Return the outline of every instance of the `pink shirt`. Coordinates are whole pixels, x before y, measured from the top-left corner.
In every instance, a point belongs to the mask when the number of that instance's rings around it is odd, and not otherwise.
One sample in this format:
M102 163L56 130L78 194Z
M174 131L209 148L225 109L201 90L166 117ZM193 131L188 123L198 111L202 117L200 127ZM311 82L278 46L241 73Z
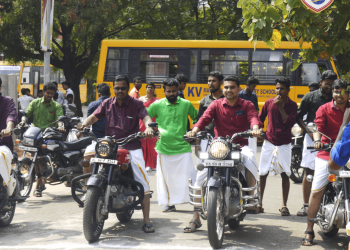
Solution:
M130 92L129 95L134 98L137 99L141 98L140 97L140 94L138 90L134 87Z

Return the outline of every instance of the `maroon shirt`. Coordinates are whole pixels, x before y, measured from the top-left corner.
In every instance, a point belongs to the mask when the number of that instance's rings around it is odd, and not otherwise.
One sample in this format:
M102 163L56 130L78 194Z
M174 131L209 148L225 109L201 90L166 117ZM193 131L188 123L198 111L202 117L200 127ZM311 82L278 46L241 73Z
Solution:
M331 138L333 143L334 143L336 139L343 121L344 113L346 109L342 111L334 105L334 99L332 101L323 105L317 110L316 115L315 123L318 127L318 130L326 135ZM330 152L320 151L317 153L317 157L328 161L329 159ZM328 144L331 142L327 138L322 135L321 142L324 144ZM348 108L350 104L348 101Z
M298 107L296 103L288 98L288 102L284 104L284 109L288 115L287 121L284 121L280 112L278 108L274 103L275 98L271 98L266 101L259 115L260 127L264 127L264 122L267 115L268 117L268 124L266 132L266 139L274 145L279 146L291 143L292 141L291 133L291 129L296 122L297 110Z
M231 138L234 133L243 132L247 130L249 123L252 127L259 124L258 119L258 115L254 105L252 102L239 98L234 106L228 105L226 98L222 98L213 101L201 117L194 127L198 127L201 131L204 130L207 125L211 123L214 118L215 129L214 130L215 138L220 136L225 138L228 134ZM238 143L242 146L248 145L248 140L241 137L236 137L233 143Z
M16 125L18 121L18 118L15 104L12 98L6 96L2 96L0 92L0 132L4 129L6 129L8 121L13 121ZM8 147L12 152L13 150L13 143L12 136L8 136L10 137L5 137L2 139L0 139L0 145L3 146L3 145Z
M139 119L144 119L148 114L144 106L143 102L137 99L127 96L121 107L116 100L116 97L110 98L105 100L93 113L98 119L105 117L106 135L111 136L115 135L115 139L123 138L135 133L139 132ZM135 150L141 148L141 142L138 140L133 140L123 147L129 150Z

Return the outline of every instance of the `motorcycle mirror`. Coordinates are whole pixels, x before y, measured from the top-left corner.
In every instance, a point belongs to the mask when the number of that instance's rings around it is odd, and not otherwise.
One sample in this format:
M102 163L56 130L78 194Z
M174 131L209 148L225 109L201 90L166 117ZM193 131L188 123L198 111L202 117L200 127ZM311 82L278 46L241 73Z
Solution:
M68 104L68 108L73 112L75 113L77 109L75 108L77 107L71 104Z
M71 119L66 116L60 116L57 121L64 122L69 120Z
M311 132L318 132L318 128L316 124L312 122L311 122L307 124L307 129Z
M15 135L20 135L21 133L21 129L14 129L13 132Z
M159 127L158 126L158 123L156 122L152 122L148 124L148 127L155 128Z

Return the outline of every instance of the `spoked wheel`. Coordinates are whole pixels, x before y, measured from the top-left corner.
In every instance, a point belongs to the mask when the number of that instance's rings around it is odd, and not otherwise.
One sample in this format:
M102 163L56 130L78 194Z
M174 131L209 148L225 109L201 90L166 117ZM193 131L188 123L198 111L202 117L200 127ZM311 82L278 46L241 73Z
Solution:
M327 186L324 194L322 200L319 210L318 217L323 217L324 219L324 208L325 206L330 204L334 204L334 201L332 193L328 188L330 186ZM332 227L328 229L327 230L328 224L322 225L325 221L322 221L323 222L318 222L318 224L320 228L324 235L330 238L332 238L338 233L339 229L334 225L330 226ZM329 221L326 221L327 222L329 223Z
M301 164L302 158L302 153L301 149L297 148L292 150L291 170L290 180L291 179L294 183L302 183L304 176L304 168L302 168L300 164Z
M216 249L221 248L223 240L224 228L223 202L223 197L222 190L219 188L210 188L208 196L207 217L208 221L207 226L208 224L208 235L210 244L213 249Z
M83 214L83 229L86 240L90 243L97 241L101 235L104 224L105 218L101 213L103 206L103 201L104 197L99 188L94 186L90 186L87 191L84 205Z
M33 184L35 178L34 169L31 175L29 175L30 170L31 166L29 165L23 164L19 164L18 167L19 172L20 176L19 175L18 180L23 182L23 190L20 191L20 195L23 196L27 196L30 194Z
M15 212L16 206L16 202L14 201L10 202L7 203L7 204L10 208L10 210L5 212L6 211L0 211L0 227L4 227L8 226L12 222Z

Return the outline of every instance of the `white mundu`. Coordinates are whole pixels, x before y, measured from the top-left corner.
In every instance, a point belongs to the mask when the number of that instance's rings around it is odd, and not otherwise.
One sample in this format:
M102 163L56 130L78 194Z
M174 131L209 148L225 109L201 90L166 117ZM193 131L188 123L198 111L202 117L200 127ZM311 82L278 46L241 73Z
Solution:
M291 143L279 146L276 146L269 142L265 140L263 144L261 153L260 162L260 176L265 175L269 173L276 175L283 173L283 172L290 176L291 172L290 168L291 162Z
M328 180L328 176L330 175L327 169L328 163L326 160L316 157L315 162L315 166L317 166L315 169L315 171L312 183L312 187L311 189L313 193L319 192L320 191L324 189L329 182Z
M181 154L173 155L165 155L158 152L157 161L157 190L158 204L161 206L169 206L186 203L190 202L188 187L188 180L191 179L195 181L196 177L196 173L191 152Z
M312 153L313 149L307 149L308 146L314 146L314 142L308 134L306 133L304 137L303 147L302 158L301 166L305 168L308 168L312 170L315 170L315 160L317 153L317 151L316 151Z
M248 145L253 151L255 156L256 156L257 150L257 138L255 137L249 137L248 140Z
M243 157L243 163L248 170L253 174L256 180L258 179L258 166L254 152L249 146L245 146L241 148L241 153ZM207 176L208 168L204 168L202 171L198 171L196 180L194 184L194 187L201 187L202 182L207 178ZM207 140L202 140L201 143L201 149L202 151L206 151L206 147L208 142ZM199 163L202 161L199 159L197 159L197 162Z
M12 178L11 175L11 169L12 167L11 162L13 158L13 155L10 149L6 146L0 146L0 174L3 180L3 185L5 185L8 187L8 191L7 189L9 195L12 194L16 184L16 182L15 178Z

